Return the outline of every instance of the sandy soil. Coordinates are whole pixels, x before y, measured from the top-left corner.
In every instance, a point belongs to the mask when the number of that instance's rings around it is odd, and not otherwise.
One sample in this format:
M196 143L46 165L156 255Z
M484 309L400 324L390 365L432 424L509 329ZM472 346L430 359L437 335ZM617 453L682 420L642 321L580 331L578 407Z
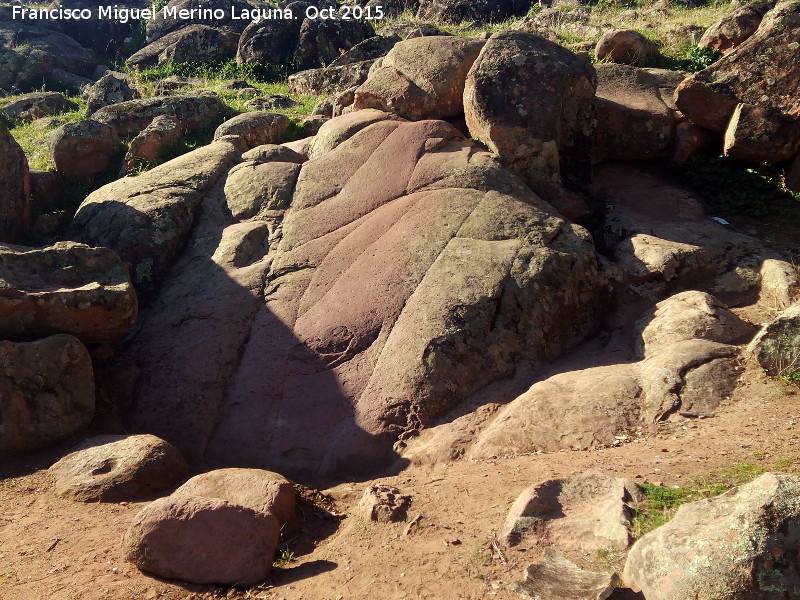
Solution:
M46 467L64 453L69 443L3 466L6 476L0 483L0 597L4 600L53 600L259 598L294 600L343 600L353 598L468 600L483 598L518 598L507 588L536 557L533 550L522 548L496 553L491 542L513 500L526 487L541 480L593 470L666 485L689 484L701 476L743 461L771 469L778 463L783 471L800 473L800 390L766 378L757 369L749 368L733 398L713 418L686 420L665 424L657 432L620 447L594 451L570 451L498 460L456 462L428 467L413 466L399 474L370 482L345 483L324 491L331 499L321 502L330 512L322 511L304 501L297 524L284 534L296 559L277 570L263 586L247 590L181 585L144 575L122 558L121 539L131 519L144 503L84 504L55 497ZM414 498L406 523L370 524L355 514L355 507L366 486L376 482L393 485Z

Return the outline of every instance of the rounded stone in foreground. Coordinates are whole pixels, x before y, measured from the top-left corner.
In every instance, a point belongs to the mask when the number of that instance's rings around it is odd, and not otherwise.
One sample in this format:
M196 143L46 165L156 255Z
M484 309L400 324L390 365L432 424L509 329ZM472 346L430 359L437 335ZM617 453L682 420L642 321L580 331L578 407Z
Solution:
M219 499L193 496L179 497L171 496L154 501L136 515L124 538L124 557L143 571L167 578L201 584L238 585L247 586L257 584L265 579L272 565L279 538L279 526L276 518L242 506L231 504Z
M188 466L180 452L169 443L153 435L103 435L87 439L66 456L53 465L49 470L56 478L55 491L56 495L84 502L111 502L130 501L149 496L175 484L188 474Z

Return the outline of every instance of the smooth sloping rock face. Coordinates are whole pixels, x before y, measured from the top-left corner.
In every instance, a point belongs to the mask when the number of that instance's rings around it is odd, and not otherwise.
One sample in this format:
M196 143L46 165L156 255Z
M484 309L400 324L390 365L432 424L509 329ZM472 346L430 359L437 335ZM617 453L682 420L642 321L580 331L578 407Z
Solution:
M0 164L0 241L13 243L21 241L27 232L29 225L30 177L27 159L22 149L4 125L0 122L0 154L3 158Z
M495 419L468 443L472 446L466 452L467 458L487 458L491 456L512 456L520 453L566 449L581 449L610 446L618 437L626 436L640 425L641 411L642 384L635 366L623 364L597 367L556 375L536 384L499 411Z
M175 484L188 474L188 466L178 450L163 440L151 435L103 435L87 439L48 470L56 478L55 489L56 495L84 502L109 502L132 501L152 495Z
M127 66L140 69L159 64L211 61L232 58L236 54L240 37L238 33L204 25L195 24L187 26L167 34L146 46L128 58L125 62ZM230 14L230 7L225 12Z
M363 129L377 122L389 120L400 120L399 118L383 111L368 109L338 117L325 123L311 141L307 154L309 158L314 158L327 153Z
M511 589L527 600L606 600L616 590L618 578L616 574L598 573L582 569L554 551L547 549L541 562L530 566L525 570L525 581L512 583Z
M78 431L90 422L94 414L95 403L93 374L89 353L80 341L70 335L56 335L31 343L0 342L0 452L24 452L48 446Z
M134 178L125 178L107 185L89 195L79 207L69 232L70 238L95 246L111 247L128 264L136 290L145 293L152 291L157 279L167 270L183 247L192 225L195 213L204 193L240 158L241 152L230 140L221 140L179 157Z
M93 120L84 120L78 122L65 124L51 134L48 141L49 149L58 172L65 177L74 181L83 182L101 173L108 168L116 154L120 151L121 146L117 132L112 126Z
M209 92L193 96L161 96L118 103L104 107L91 115L91 119L111 126L120 135L137 134L150 124L155 117L165 115L173 116L187 132L214 128L223 121L226 111L224 103L214 94Z
M114 341L124 335L133 324L137 314L137 301L126 266L113 251L106 248L93 248L71 242L59 242L52 246L38 249L0 245L0 338L41 337L58 333L70 333L85 343L97 343Z
M66 35L44 28L31 25L21 19L12 21L0 21L0 89L26 92L41 88L43 79L51 78L55 69L82 75L90 72L93 63L90 52L82 47L74 40Z
M597 81L594 69L586 60L543 38L528 33L505 31L494 34L487 42L468 75L464 97L465 118L471 135L484 143L499 156L504 165L519 175L541 196L568 218L578 218L586 215L591 194L591 159L595 117L594 100Z
M678 342L694 339L701 339L728 344L744 342L753 332L753 328L734 314L722 303L707 293L696 291L687 291L675 295L657 304L638 319L634 327L637 336L636 347L638 357L649 356Z
M355 91L354 104L355 109L375 108L414 120L429 118L450 118L463 112L463 97L465 80L470 69L484 44L482 40L468 39L451 36L426 36L399 42L370 72L368 79Z
M682 505L673 519L668 523L643 536L630 550L622 579L632 588L642 591L647 600L684 600L688 598L701 598L709 600L735 600L788 599L800 596L800 576L797 569L800 544L800 478L789 475L767 473L750 483L715 498Z
M582 476L541 482L523 491L512 506L500 533L502 539L507 545L516 546L522 543L556 547L558 551L588 556L600 549L614 548L625 551L631 542L631 531L633 511L630 505L643 497L640 488L631 481L597 474L588 474Z
M471 22L488 23L494 23L503 21L511 17L524 15L530 7L530 3L522 0L421 0L417 14L417 18L421 20L449 23Z
M800 0L778 3L774 9L765 15L757 31L736 49L709 67L688 77L676 91L675 99L677 106L697 124L716 131L724 131L729 119L740 102L767 108L777 109L789 115L800 116L800 100L796 94L800 86L800 67L797 47L793 46L800 37Z
M240 114L226 121L216 129L214 136L215 140L227 135L237 135L242 141L246 150L265 144L277 144L282 142L290 124L290 120L283 114L260 111L253 111Z
M709 27L698 42L698 46L709 48L725 53L734 49L756 32L765 14L775 6L775 0L756 1L737 8L724 16L721 20Z
M658 69L641 69L625 65L607 64L597 64L596 68L598 80L597 93L597 124L594 137L593 162L597 163L612 160L638 160L668 156L675 129L675 113L664 100L665 94L670 102L674 91L684 77L681 73Z
M240 223L230 214L226 197L237 190L217 187L205 198L185 253L173 270L125 355L138 364L141 373L129 417L131 427L155 432L205 463L257 465L294 476L339 475L373 468L391 459L391 445L399 435L426 425L437 415L493 381L513 374L517 364L534 365L553 360L592 330L603 284L592 242L582 228L565 223L517 179L445 122L384 120L365 127L327 152L303 164L287 214L264 211L258 219ZM269 229L282 221L268 245ZM341 118L349 124L359 113ZM255 205L245 215L262 211ZM338 118L325 125L335 129Z
M291 482L279 474L258 469L230 468L212 471L193 477L177 489L171 496L175 497L198 496L223 500L231 504L247 507L255 512L274 516L282 526L292 519L295 513L295 492Z
M800 371L800 302L790 307L777 316L773 321L764 326L748 347L748 352L754 354L760 365L774 375L788 374Z
M179 497L170 496L152 502L135 516L124 538L124 556L143 571L164 577L201 584L254 585L264 580L271 568L279 537L279 526L275 517L217 499L193 496Z

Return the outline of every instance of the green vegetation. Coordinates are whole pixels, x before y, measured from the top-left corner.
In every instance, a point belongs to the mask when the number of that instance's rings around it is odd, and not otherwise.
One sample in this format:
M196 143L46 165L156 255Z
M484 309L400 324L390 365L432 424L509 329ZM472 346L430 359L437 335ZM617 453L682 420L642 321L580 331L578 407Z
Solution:
M769 467L747 462L742 462L712 472L705 476L696 479L684 487L677 486L667 487L646 483L641 486L645 494L645 498L636 508L636 513L633 520L633 538L638 539L650 531L670 521L680 506L685 503L717 496L737 486L748 483L769 470ZM772 470L787 470L800 464L800 456L791 456L778 460L771 466ZM761 460L765 457L754 454L754 458ZM598 555L598 560L605 558Z
M721 156L709 155L695 155L688 160L681 172L682 178L706 199L717 212L724 213L747 213L757 216L763 216L771 212L778 212L795 216L800 208L800 193L792 192L783 187L780 170L773 166L742 163Z
M20 123L10 118L4 113L0 112L6 125L27 156L30 168L36 170L47 170L53 168L51 157L48 148L48 138L52 131L66 123L79 121L85 118L86 99L76 96L66 98L73 110L50 118L38 119L30 123ZM10 96L3 99L3 105L17 100L18 96Z
M260 63L251 63L237 64L236 59L200 62L164 63L141 70L126 69L129 74L142 81L158 81L172 76L193 77L208 80L242 79L254 82L268 83L285 78L289 73L280 73Z
M279 551L272 565L277 568L281 568L286 566L296 560L294 553L286 548Z

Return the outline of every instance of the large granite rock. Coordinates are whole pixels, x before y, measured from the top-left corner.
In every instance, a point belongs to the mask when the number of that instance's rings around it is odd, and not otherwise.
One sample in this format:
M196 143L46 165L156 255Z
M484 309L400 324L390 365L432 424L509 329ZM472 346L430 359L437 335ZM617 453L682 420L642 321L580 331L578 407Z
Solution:
M642 537L629 552L623 575L624 582L650 600L684 600L688 598L701 598L709 600L748 600L791 599L800 594L800 577L797 570L798 553L800 548L800 477L788 475L767 473L750 483L734 489L718 497L682 505L671 521Z
M514 31L503 31L493 35L487 42L467 77L464 99L465 119L471 135L487 145L509 169L521 176L531 188L567 217L574 219L586 216L592 209L591 192L592 178L591 159L595 117L595 94L597 79L594 68L585 60L556 44L536 35Z
M736 49L709 67L688 77L676 90L675 101L680 110L699 125L715 131L723 132L737 105L743 103L774 109L793 116L800 116L800 101L796 92L800 85L800 61L795 44L800 36L800 1L795 0L780 3L765 15L756 32Z
M403 41L396 44L391 51L372 68L368 78L355 92L353 105L356 110L368 108L380 109L413 120L432 118L447 119L463 113L464 84L468 73L484 44L482 40L445 36L426 36Z

